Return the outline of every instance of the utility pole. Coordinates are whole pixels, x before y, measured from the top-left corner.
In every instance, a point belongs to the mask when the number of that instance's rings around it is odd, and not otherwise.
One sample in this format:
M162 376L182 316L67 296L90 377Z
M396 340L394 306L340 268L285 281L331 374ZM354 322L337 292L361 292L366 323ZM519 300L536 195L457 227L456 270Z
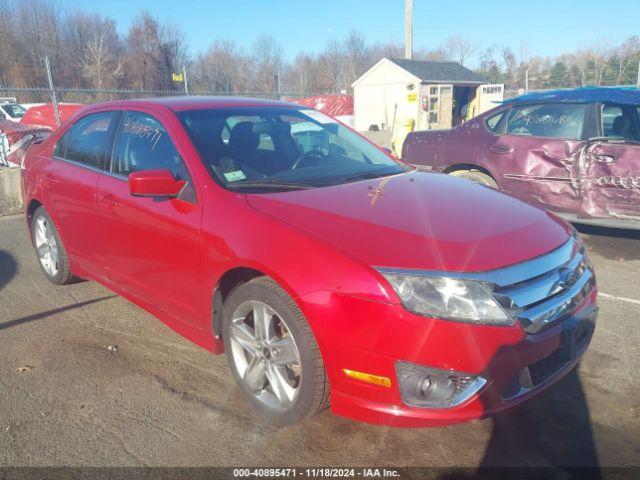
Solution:
M529 68L525 69L525 92L528 92L529 90Z
M637 82L637 86L640 87L640 61L639 59L638 69Z
M412 59L413 53L413 0L405 0L405 59Z
M57 126L59 127L61 123L60 113L59 112L57 99L55 91L53 84L51 71L48 56L45 56L45 63L50 92L56 123Z
M183 78L185 93L187 95L189 95L188 85L187 76L186 66L187 65L183 64Z

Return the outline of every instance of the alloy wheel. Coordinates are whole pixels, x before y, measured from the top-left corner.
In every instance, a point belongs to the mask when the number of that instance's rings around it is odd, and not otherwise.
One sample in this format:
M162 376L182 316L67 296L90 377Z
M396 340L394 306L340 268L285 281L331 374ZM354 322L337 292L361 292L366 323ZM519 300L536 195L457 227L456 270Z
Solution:
M264 302L250 300L239 305L233 313L229 335L232 358L240 378L249 391L259 400L268 407L279 410L286 409L294 403L299 393L301 374L300 354L290 331L281 315Z
M59 257L57 241L51 223L43 216L39 216L36 221L34 235L36 248L39 260L44 270L50 277L54 277L58 274L59 268Z

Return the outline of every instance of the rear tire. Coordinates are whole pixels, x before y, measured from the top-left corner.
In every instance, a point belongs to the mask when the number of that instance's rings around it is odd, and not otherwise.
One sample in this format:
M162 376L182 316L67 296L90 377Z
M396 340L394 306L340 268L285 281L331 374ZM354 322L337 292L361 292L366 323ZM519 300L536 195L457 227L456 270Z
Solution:
M451 172L449 174L456 177L463 178L473 181L476 183L488 186L492 188L497 189L498 185L492 177L478 170L472 170L459 170Z
M329 386L321 354L310 327L294 300L274 281L267 277L259 277L235 288L224 303L223 336L227 357L233 376L254 408L272 422L283 425L296 423L325 409L329 404Z
M34 213L30 222L30 227L33 244L37 254L40 266L47 279L52 283L56 285L62 285L75 282L78 279L71 272L69 257L53 221L48 213L43 207L39 207Z

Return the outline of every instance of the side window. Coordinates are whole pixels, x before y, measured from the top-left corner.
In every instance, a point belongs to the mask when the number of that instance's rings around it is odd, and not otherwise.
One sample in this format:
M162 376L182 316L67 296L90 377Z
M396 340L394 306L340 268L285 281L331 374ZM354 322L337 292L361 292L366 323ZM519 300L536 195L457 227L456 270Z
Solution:
M501 119L503 118L506 111L507 110L503 110L491 116L485 120L485 123L487 127L491 132L496 133L500 124Z
M68 131L63 135L55 146L54 155L58 157L98 168L103 168L104 162L108 155L109 139L109 129L113 116L113 112L100 112L83 117L70 127Z
M189 174L183 161L167 132L160 122L149 115L139 112L126 112L121 123L118 134L111 167L112 173L128 176L131 172L147 170L169 170L177 180L190 180Z
M638 124L637 107L625 105L620 105L606 104L602 106L601 117L603 135L607 137L620 137L632 140L640 140L640 133L638 130Z
M604 136L615 136L616 134L614 131L614 123L621 123L616 119L620 118L624 119L623 112L620 106L613 105L602 105L602 113L601 117L602 121L602 131Z
M513 135L534 136L539 137L581 140L585 118L586 106L582 104L559 104L546 104L519 106L513 108L509 118L506 133Z

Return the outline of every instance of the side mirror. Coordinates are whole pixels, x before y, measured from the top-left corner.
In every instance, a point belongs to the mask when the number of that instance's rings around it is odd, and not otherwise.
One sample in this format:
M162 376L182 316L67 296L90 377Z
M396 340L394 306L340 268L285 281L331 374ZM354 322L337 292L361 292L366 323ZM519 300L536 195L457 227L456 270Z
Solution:
M130 173L128 180L131 195L143 197L176 197L181 191L186 183L184 180L176 180L169 170L148 170Z

